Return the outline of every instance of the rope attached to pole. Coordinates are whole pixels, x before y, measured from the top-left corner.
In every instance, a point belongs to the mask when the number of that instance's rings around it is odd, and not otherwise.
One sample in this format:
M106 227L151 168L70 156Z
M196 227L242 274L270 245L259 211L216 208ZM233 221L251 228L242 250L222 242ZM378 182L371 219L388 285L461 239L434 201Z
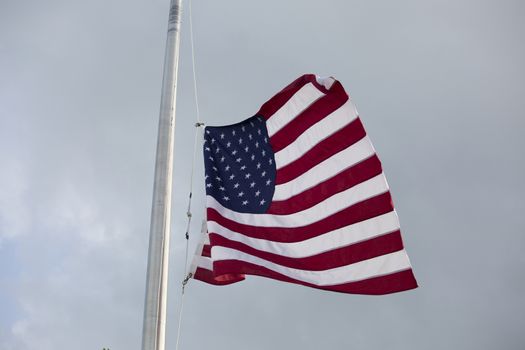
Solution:
M183 310L185 289L186 285L191 277L192 277L192 273L188 271L188 261L189 241L191 224L191 220L193 215L191 211L193 182L195 163L196 154L199 132L199 127L203 127L205 123L195 123L196 128L194 140L194 147L192 161L191 171L190 186L190 190L188 198L188 203L186 215L187 215L187 224L185 234L186 243L185 248L184 278L182 282L181 295L181 304L179 312L179 318L177 335L176 344L176 350L180 349L179 348L179 342L181 333L181 329Z
M187 224L185 234L186 243L185 250L184 277L181 290L181 304L179 312L178 328L176 342L176 350L178 350L181 333L181 329L183 312L185 288L189 280L192 276L192 273L188 271L188 258L189 242L192 214L191 209L194 173L196 153L199 133L199 128L203 128L205 125L200 119L200 111L198 99L198 91L197 86L195 57L192 14L192 0L188 0L189 4L189 15L190 35L192 66L193 79L194 95L196 112L196 116L194 144L190 180L188 203L186 215L187 215Z
M191 52L192 62L192 66L193 80L194 92L196 111L197 115L196 116L197 122L200 123L200 112L198 98L196 71L195 57L194 42L192 12L192 0L188 0L189 2L189 13L190 35Z

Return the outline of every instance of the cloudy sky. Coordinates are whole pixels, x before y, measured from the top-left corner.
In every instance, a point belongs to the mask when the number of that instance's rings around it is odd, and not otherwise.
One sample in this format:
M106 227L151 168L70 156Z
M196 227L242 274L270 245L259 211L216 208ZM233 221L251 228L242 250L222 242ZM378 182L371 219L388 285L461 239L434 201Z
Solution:
M194 24L201 116L210 126L235 122L253 115L268 98L304 72L331 75L341 81L356 103L369 134L383 162L401 220L404 241L420 285L418 290L381 297L342 295L255 277L229 287L213 287L192 280L186 295L181 349L522 349L525 343L525 214L525 145L524 50L525 6L519 0L465 1L377 1L311 0L226 1L194 0ZM108 0L0 0L0 350L100 349L140 349L156 133L169 0ZM183 260L185 208L190 176L190 160L195 114L191 76L188 11L183 16L182 48L176 137L175 176L167 347L174 350ZM202 166L199 160L196 172L194 238L197 232L203 205Z

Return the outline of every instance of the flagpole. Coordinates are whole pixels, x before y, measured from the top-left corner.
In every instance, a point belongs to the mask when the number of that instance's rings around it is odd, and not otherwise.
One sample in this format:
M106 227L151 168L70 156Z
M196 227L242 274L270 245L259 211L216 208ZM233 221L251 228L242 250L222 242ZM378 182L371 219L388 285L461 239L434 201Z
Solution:
M165 350L165 337L168 271L171 207L173 155L178 67L179 56L180 34L181 0L171 0L165 53L158 133L150 230L146 286L143 323L142 350Z

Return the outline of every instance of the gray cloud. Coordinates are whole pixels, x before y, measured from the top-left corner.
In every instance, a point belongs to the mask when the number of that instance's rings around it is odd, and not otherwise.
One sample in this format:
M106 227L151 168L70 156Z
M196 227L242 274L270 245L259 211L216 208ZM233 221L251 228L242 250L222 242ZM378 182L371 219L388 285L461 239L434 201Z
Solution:
M524 282L524 193L523 84L525 53L521 41L523 5L515 1L348 2L342 1L308 2L295 0L286 2L194 2L194 16L197 68L202 118L210 125L228 124L253 115L264 101L299 75L310 72L337 77L352 96L382 160L401 220L405 242L421 288L411 292L379 297L352 296L318 291L254 277L236 285L219 288L191 282L186 296L182 349L354 348L359 349L517 349L523 346ZM154 156L168 3L164 1L56 1L5 1L0 4L0 305L0 348L9 350L74 348L79 349L139 349L140 344ZM168 347L174 347L183 259L185 212L194 118L187 10L184 15L176 139L174 205L168 333ZM203 204L201 164L197 163L194 232L198 232Z

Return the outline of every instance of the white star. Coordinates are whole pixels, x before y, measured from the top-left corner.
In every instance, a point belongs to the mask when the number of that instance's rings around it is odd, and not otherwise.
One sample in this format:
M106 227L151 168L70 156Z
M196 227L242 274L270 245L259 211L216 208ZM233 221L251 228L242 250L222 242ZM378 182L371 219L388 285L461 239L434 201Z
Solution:
M229 176L229 179L232 180L235 178L235 175L233 174Z
M248 136L251 141L253 137L252 134L249 134ZM252 124L253 124L253 123L252 122Z
M264 205L265 201L266 202L263 198L260 202L260 205Z
M219 182L223 181L222 180L219 176L216 176L215 179Z
M223 155L220 159L220 162L224 162L225 161L225 157Z
M222 191L225 191L225 187L221 186L220 187L219 189Z
M238 193L238 197L243 197L244 195L244 191L243 193L242 191Z
M254 127L255 126L253 122L250 121L251 126Z
M268 140L265 136L264 141L266 143L268 143Z
M239 187L239 183L235 183L234 186L235 190L236 189Z
M261 134L261 130L259 128L257 131L260 136Z
M218 168L214 166L211 168L215 171L218 171ZM211 158L211 157L210 156L210 158Z
M261 173L261 177L265 177L266 173L266 171L264 171Z
M257 141L255 144L256 148L260 147L259 146L259 144Z
M242 126L241 128L244 133L245 131L245 126Z
M253 183L250 183L250 188L253 188L254 187L256 183L255 182L251 182Z
M209 157L208 159L212 161L214 160L214 158L210 156Z
M207 183L206 186L206 187L211 188L212 186L212 184L211 183Z
M205 133L210 134L210 131L208 130L205 131L207 132Z
M272 159L269 159L269 164L272 165L273 161Z
M260 195L260 191L259 190L255 192L255 196L258 197Z
M231 145L231 142L227 142L226 146L227 146L228 149Z
M248 200L244 200L242 203L242 205L247 205L249 203Z
M251 157L252 162L255 158L255 156L253 153L251 156Z
M232 155L236 155L237 154L237 150L234 150L232 153Z
M208 147L206 147L205 149L206 151L210 151L212 150Z
M264 150L261 152L263 157L266 155L266 151Z
M220 152L220 148L217 148L215 152L215 153L219 153Z
M236 162L240 163L242 161L242 157L241 159L240 157L236 159Z
M257 163L256 167L258 168L256 169L260 169L261 165L261 163Z
M242 144L243 140L244 139L240 138L239 139L238 143L241 144Z
M271 182L271 180L269 179L266 181L266 185L269 186Z
M233 137L234 135L235 137L236 132L234 129L232 132Z
M224 133L221 133L220 136L221 139L224 139L225 136Z
M211 140L212 145L213 144L214 144L216 140L213 138Z
M245 170L246 168L246 166L244 165L243 166L242 165L240 169L242 170Z
M224 195L223 200L228 201L229 199L229 197L225 196Z
M251 176L250 172L249 174L248 172L245 176L245 179L249 179Z
M205 180L210 176L206 174L205 176Z
M244 148L245 152L248 152L249 151L249 147L247 146Z
M230 170L230 166L228 164L225 168L225 171L229 171Z

